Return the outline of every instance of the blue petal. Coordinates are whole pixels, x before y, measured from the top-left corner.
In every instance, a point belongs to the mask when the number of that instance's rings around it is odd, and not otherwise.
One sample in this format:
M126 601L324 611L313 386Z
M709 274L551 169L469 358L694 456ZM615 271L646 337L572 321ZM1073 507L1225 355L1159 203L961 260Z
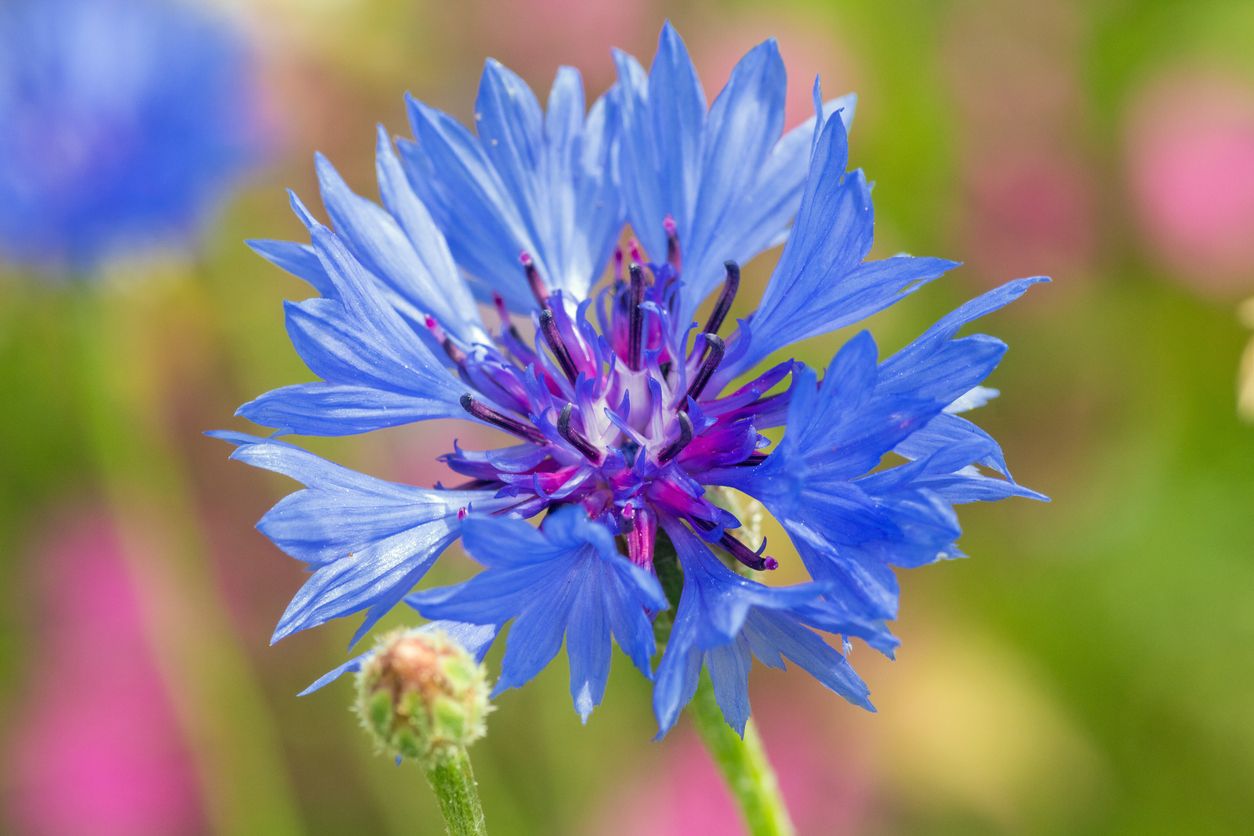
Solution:
M1000 395L999 390L981 386L976 386L958 398L946 408L946 413L958 414L976 409L984 406Z
M882 368L875 365L876 347L868 332L863 332L843 347L829 366L822 386L818 386L812 370L802 369L796 373L786 435L776 452L781 456L763 475L779 471L798 480L808 471L828 479L851 479L870 470L896 445L934 418L948 401L939 402L909 391L886 393ZM796 469L787 470L789 461Z
M860 259L869 245L870 232L869 197L860 179L845 174L848 157L848 136L839 113L828 117L810 158L803 195L794 227L775 274L783 279L773 277L763 299L764 304L787 290L809 264L825 265L832 264L847 269ZM833 229L843 234L832 235Z
M927 489L951 504L962 504L974 502L993 501L1011 497L1019 497L1048 502L1049 497L1039 492L1032 490L1007 479L997 479L970 472L959 472L952 474L921 480L918 487Z
M654 647L650 613L668 605L657 579L619 554L613 534L600 523L588 519L581 507L567 506L551 513L540 530L516 518L470 517L464 525L466 549L487 568L463 584L413 595L410 599L424 616L500 625L513 619L496 692L525 684L549 663L559 650L565 635L571 673L571 692L577 711L585 719L602 698L609 669L611 635L647 676Z
M374 655L375 650L371 649L353 658L339 666L324 674L300 692L297 696L306 696L319 690L337 680L346 673L358 673L367 660Z
M264 516L258 528L286 552L308 563L315 571L289 605L274 633L273 641L335 618L367 610L358 638L408 593L437 557L458 535L458 512L469 507L487 512L507 508L513 500L496 498L492 491L436 491L385 482L337 466L288 443L231 433L216 434L239 447L231 458L289 476L307 487L287 497Z
M384 389L413 392L415 387L406 362L383 337L352 318L341 303L328 299L311 299L299 303L287 302L284 307L287 331L296 351L311 371L330 382ZM432 386L437 392L443 386Z
M755 653L761 657L769 653L779 654L791 660L824 685L850 702L870 711L875 710L869 699L869 690L865 683L853 670L843 655L790 614L756 610L746 623L745 634Z
M536 676L556 655L561 648L563 636L569 627L571 609L578 593L574 584L561 582L566 579L559 576L552 578L554 584L545 594L545 587L533 588L529 597L533 599L543 596L543 605L527 607L517 614L506 640L506 650L502 662L500 679L493 690L493 697L510 688L522 686ZM572 693L575 685L574 661L572 657Z
M620 181L633 231L651 256L658 258L667 251L663 220L669 213L687 233L695 207L706 108L704 94L682 40L668 22L663 27L651 72L646 74L635 59L624 53L615 51L619 80L617 89L621 107Z
M491 162L503 186L505 193L516 197L522 206L538 205L540 197L538 178L542 151L544 116L534 94L523 80L493 58L485 62L475 107L475 128L485 155ZM524 222L535 223L538 218L523 216ZM530 231L536 241L540 238L533 226Z
M575 300L585 298L606 264L621 232L625 217L614 168L619 120L617 99L608 95L597 100L583 119L584 95L579 71L565 67L559 69L550 95L546 125L545 163L544 174L547 190L539 205L531 207L531 212L548 214L548 226L543 255L561 279L555 285Z
M286 304L287 326L294 348L313 372L326 382L277 390L241 408L241 413L282 431L313 434L342 435L426 418L466 417L459 400L466 389L432 353L410 325L370 287L368 275L333 232L311 221L312 245L334 290L334 297ZM342 422L325 410L341 409Z
M729 259L742 263L783 240L800 202L811 147L814 119L781 137L786 85L785 69L773 40L760 44L743 57L706 115L704 93L682 41L669 22L664 26L651 70L647 75L631 55L615 53L619 81L616 93L622 112L620 178L633 231L653 258L660 259L668 244L662 221L668 214L675 219L683 255L683 277L674 324L684 329L705 297L723 279L723 262ZM825 113L841 112L846 125L852 117L854 98L850 96L827 103Z
M748 639L742 632L732 642L707 651L705 658L716 700L729 726L742 736L750 714L748 678L753 658Z
M564 552L562 545L553 544L535 527L517 518L483 518L475 517L467 520L464 526L465 547L468 553L486 567L495 568L527 568L541 562L561 556Z
M686 605L682 597L662 659L657 668L653 696L653 707L659 730L658 738L665 735L677 722L680 712L695 695L704 659L704 653L697 643L701 613L699 606L690 603Z
M915 341L877 367L873 340L865 332L847 343L830 364L822 387L808 368L795 372L786 434L774 452L759 467L706 474L711 480L738 488L760 499L780 519L813 576L834 586L835 596L852 602L870 620L894 617L898 590L891 567L924 565L951 551L960 531L952 506L956 502L990 500L1015 495L1041 497L1008 481L984 478L971 466L984 463L1004 471L1000 450L992 439L969 423L946 412L957 399L977 386L999 361L1006 347L999 341L983 335L953 339L961 326L1019 297L1037 278L1012 283L975 299L944 318ZM871 474L892 449L915 461Z
M248 246L264 258L289 273L309 283L323 296L334 297L334 288L314 248L307 244L286 241L251 239L246 242Z
M651 129L651 139L656 145L655 166L649 176L663 190L665 210L679 217L692 217L696 199L703 152L706 103L704 92L683 40L668 20L663 26L648 81L649 124L638 126ZM654 237L661 231L662 215L651 218L632 219L638 234L648 236L641 227L649 228ZM665 252L664 246L649 249L652 254Z
M461 417L448 401L388 391L371 387L320 383L308 383L284 387L271 391L240 407L236 414L247 418L255 423L272 428L279 434L334 436L354 434L436 418Z
M798 275L788 277L777 269L762 305L751 320L751 337L743 350L727 368L720 369L719 380L728 380L751 368L774 352L800 340L832 332L860 321L892 305L959 264L944 259L897 256L887 259L863 263L843 271L835 263L819 261L807 264ZM777 281L780 291L773 294Z
M376 157L376 170L381 196L385 205L408 239L417 262L409 265L410 271L398 280L401 285L411 288L412 297L422 312L434 315L445 330L466 343L489 342L490 338L484 328L470 290L458 271L445 239L436 226L427 209L419 200L409 183L384 128L380 126L378 130Z
M759 467L730 469L723 481L760 499L784 526L814 578L830 583L871 618L892 618L896 612L897 585L888 564L932 559L959 534L948 507L932 505L912 492L892 503L854 480L875 468L886 454L937 415L950 400L913 399L912 393L884 394L873 340L865 331L845 345L830 364L821 388L809 368L796 372L786 434L776 450Z
M404 300L406 312L413 318L426 314L433 314L449 332L467 341L485 341L487 337L472 299L448 254L444 240L436 234L418 238L422 251L416 250L414 242L389 211L353 193L327 159L319 153L316 158L316 167L324 204L337 230L338 237L364 269ZM422 212L411 192L407 203L404 198L405 186L395 183L399 176L394 171L388 181L394 188L390 191L393 202L410 212L412 222L421 224L423 219L412 215ZM379 163L386 175L389 168L390 143L381 137Z
M794 608L793 612L802 621L809 626L829 633L860 638L870 646L892 659L900 642L889 630L885 621L856 611L848 600L844 600L830 592L812 604ZM760 652L758 657L769 665L773 662ZM783 667L782 659L776 659L777 667Z
M410 97L408 101L409 120L417 143L398 143L411 185L446 236L454 258L475 280L474 290L481 299L487 299L492 289L500 292L515 310L526 310L534 304L516 257L520 249L536 250L515 207L475 137L452 118Z
M925 458L936 452L961 444L978 443L981 448L971 461L990 468L1008 477L1009 473L1000 445L983 430L968 420L946 412L936 416L926 425L899 444L894 451L909 459Z
M664 517L661 523L675 548L684 574L683 590L666 649L658 668L654 693L654 709L661 734L665 734L678 718L679 713L695 692L703 658L718 679L715 683L716 695L733 727L743 730L743 717L747 717L747 690L739 671L748 667L727 654L727 645L738 643L747 618L758 608L773 610L792 610L810 605L823 594L826 588L815 583L786 588L771 588L737 575L714 556L704 542L680 522Z
M786 73L776 42L768 40L747 53L734 68L726 85L711 107L706 126L701 175L691 229L686 231L692 243L686 251L685 301L692 300L677 316L685 324L691 317L691 313L722 276L718 266L728 258L743 259L742 246L729 222L743 211L742 205L781 135L784 115Z
M964 304L937 322L921 336L884 363L882 374L890 391L901 392L925 387L951 403L980 382L984 377L961 373L964 352L970 355L984 352L969 340L983 340L985 345L1001 342L979 335L961 340L952 340L956 333L967 323L991 313L1019 298L1033 285L1050 281L1044 277L1033 277L1010 282Z
M758 172L754 185L741 196L740 212L729 218L722 237L730 244L735 241L735 249L729 251L737 262L745 262L761 251L784 243L788 239L790 225L797 214L802 197L814 139L824 121L812 117L782 136ZM856 96L848 94L823 104L823 114L839 113L847 131L853 118Z
M610 668L611 637L605 601L615 599L601 587L607 580L602 572L591 572L585 586L586 594L574 601L566 623L567 645L570 668L571 695L576 709L584 723L603 697Z
M410 116L417 143L400 143L412 186L446 235L456 261L476 279L476 291L485 299L493 289L501 293L515 310L528 310L536 305L516 258L520 251L528 251L549 288L583 300L605 264L624 220L611 164L618 121L609 111L617 105L599 100L584 118L582 86L577 73L567 67L559 71L550 99L551 114L546 120L529 88L518 77L495 61L488 61L482 78L476 112L477 138L446 115L410 98Z
M574 567L560 552L557 558L543 557L534 562L510 567L491 568L462 583L449 587L425 590L409 598L423 616L469 621L473 623L502 625L531 607L538 597L549 597L567 578Z
M720 370L716 386L747 370L774 351L795 341L837 330L881 310L957 265L947 260L899 256L881 261L862 263L872 243L873 218L869 187L860 171L844 174L848 150L846 127L837 114L828 118L814 150L797 220L749 330L735 335L732 360Z
M834 542L827 531L812 529L802 520L792 519L783 524L811 575L828 585L832 595L858 610L868 620L890 620L897 616L900 588L891 566L877 560L857 545Z
M445 620L437 620L422 626L418 630L431 632L442 631L456 641L479 662L482 662L495 638L497 630L491 625L481 625Z

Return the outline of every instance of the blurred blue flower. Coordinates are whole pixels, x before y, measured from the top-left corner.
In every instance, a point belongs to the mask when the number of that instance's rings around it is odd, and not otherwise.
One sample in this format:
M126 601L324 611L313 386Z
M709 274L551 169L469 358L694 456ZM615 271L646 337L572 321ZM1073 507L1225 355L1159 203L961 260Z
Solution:
M896 613L895 571L957 554L956 503L1037 495L1012 481L996 441L960 415L997 394L980 386L1007 348L989 336L956 337L961 326L1014 300L1040 278L1015 281L960 308L884 361L865 331L845 344L822 378L794 360L754 371L760 361L796 341L843 328L893 304L956 265L946 260L903 256L868 261L873 224L868 183L860 171L846 171L848 99L823 104L817 88L815 122L782 135L783 67L771 41L748 53L709 110L682 41L668 24L650 74L621 54L619 83L585 116L577 73L561 70L546 115L516 77L489 61L480 90L477 138L438 112L411 101L416 139L399 157L385 135L378 137L378 176L384 207L351 193L326 160L316 162L332 231L292 197L312 243L253 241L258 252L313 285L322 295L286 308L293 346L320 380L277 389L241 407L240 414L285 434L346 435L434 418L466 417L514 436L514 445L484 452L456 448L442 460L467 481L455 488L424 489L381 482L326 462L284 442L224 432L240 460L289 475L308 487L280 502L260 523L263 532L314 572L283 615L275 639L347 614L366 612L358 637L402 599L428 617L509 630L499 689L525 684L557 654L565 637L575 706L584 719L603 696L614 641L651 677L654 617L674 604L674 623L656 673L654 708L663 733L673 724L706 668L728 723L742 731L749 713L747 674L753 658L780 668L788 658L854 704L870 708L867 687L821 633L860 638L888 655L897 644L885 625ZM761 501L784 525L814 581L776 589L739 574L772 571L779 563L750 543L720 489L735 488ZM737 262L788 239L758 311L721 337L741 277ZM439 554L459 536L485 570L464 584L409 594ZM649 253L614 251L611 281L591 294L627 219ZM668 602L657 577L676 561L683 588ZM491 291L500 323L486 325L474 301ZM696 337L691 317L719 283L723 282ZM785 428L774 448L762 430Z
M0 257L55 270L83 273L108 256L191 236L242 167L257 154L261 140L256 85L242 44L227 27L186 3L157 0L11 0L0 6L0 179Z

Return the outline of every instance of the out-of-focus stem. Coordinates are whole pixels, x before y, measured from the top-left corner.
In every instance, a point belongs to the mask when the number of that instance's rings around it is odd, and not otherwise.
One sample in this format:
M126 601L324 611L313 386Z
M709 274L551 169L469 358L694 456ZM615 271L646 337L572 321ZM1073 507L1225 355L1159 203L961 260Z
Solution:
M794 830L775 775L753 721L748 720L743 739L727 724L718 705L708 676L703 673L691 709L700 736L718 767L741 812L750 833L754 836L791 836Z
M742 814L751 836L791 836L795 832L773 770L753 721L748 720L743 739L727 724L719 707L708 674L703 671L696 693L689 707L700 737L714 760ZM659 536L655 545L654 566L671 606L656 617L654 628L659 644L664 645L670 636L674 614L677 610L683 585L682 574L673 545L664 536Z
M212 831L229 834L292 834L302 831L273 724L259 687L236 640L202 550L205 541L191 501L179 454L172 448L161 421L163 393L151 376L152 358L143 354L152 335L131 298L116 298L109 286L87 281L70 288L73 336L78 362L72 383L77 385L85 440L103 493L114 512L150 642L196 764ZM154 540L166 548L155 555L150 547Z

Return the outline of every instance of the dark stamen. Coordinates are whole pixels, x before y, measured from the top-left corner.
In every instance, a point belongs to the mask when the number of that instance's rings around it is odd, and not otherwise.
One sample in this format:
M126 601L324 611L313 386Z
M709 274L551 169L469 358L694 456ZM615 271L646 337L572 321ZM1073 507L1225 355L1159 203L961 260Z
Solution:
M558 433L587 458L594 463L599 463L601 458L600 453L584 436L572 427L573 404L568 403L562 408L557 425Z
M635 370L640 369L643 344L643 335L644 313L640 306L644 302L645 288L643 271L639 263L632 263L629 268L631 283L631 295L629 305L629 338L627 364L630 369Z
M508 333L516 339L521 339L516 327L513 322L503 296L500 293L493 291L493 302L500 320L503 333Z
M711 312L704 331L708 333L717 333L721 327L731 307L738 290L740 279L740 267L735 261L726 261L725 266L726 276L723 288L714 308Z
M667 236L667 262L674 270L677 275L682 271L682 258L677 231L677 225L673 217L668 214L663 221L663 226Z
M563 372L570 382L574 383L578 376L572 357L562 338L554 317L553 311L547 307L541 312L540 319L541 331L547 344L554 355Z
M738 463L736 466L757 466L766 460L768 454L754 451L744 461Z
M535 428L503 414L477 400L468 393L462 395L460 402L462 407L473 416L534 443L542 444L548 440Z
M433 316L427 315L425 319L425 325L436 340L440 342L447 355L456 365L461 366L467 359L466 353L452 341Z
M750 549L730 534L724 533L720 539L720 545L741 563L747 567L756 571L771 570L778 568L778 562L772 557L762 555L766 545L765 539L756 552Z
M548 308L549 292L535 265L534 261L528 252L524 251L519 254L519 259L524 269L527 280L533 294L542 308Z
M681 434L665 448L658 456L658 464L665 464L674 458L692 441L694 434L693 424L687 413L682 411L677 414Z
M498 486L501 484L498 480L493 480L477 478L465 481L457 485L453 486L452 490L479 490L487 487ZM437 483L437 488L443 487Z
M616 284L622 282L624 275L623 271L624 261L624 255L621 246L616 246L614 252L614 279Z
M680 411L687 411L689 399L694 401L698 398L708 383L711 377L723 358L725 350L725 342L715 334L705 332L702 336L706 343L708 349L697 373L691 383L680 407Z

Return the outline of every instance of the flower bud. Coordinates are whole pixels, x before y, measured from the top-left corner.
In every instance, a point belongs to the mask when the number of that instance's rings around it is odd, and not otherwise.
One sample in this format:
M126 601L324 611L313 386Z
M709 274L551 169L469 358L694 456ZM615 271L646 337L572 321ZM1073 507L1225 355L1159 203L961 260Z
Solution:
M491 709L485 669L468 652L443 632L402 630L382 636L372 656L364 662L357 679L358 690L356 710L363 725L384 751L394 756L414 760L429 768L485 735L485 717Z

